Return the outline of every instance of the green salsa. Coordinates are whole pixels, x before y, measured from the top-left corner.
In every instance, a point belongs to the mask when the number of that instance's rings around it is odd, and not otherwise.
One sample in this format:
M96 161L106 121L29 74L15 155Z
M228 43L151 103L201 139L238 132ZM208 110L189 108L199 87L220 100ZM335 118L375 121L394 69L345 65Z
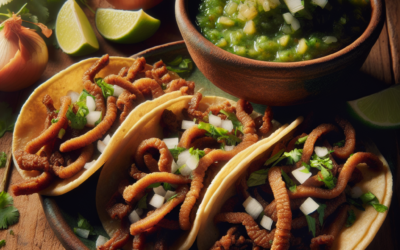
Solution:
M335 52L350 44L360 36L369 24L371 13L371 6L369 0L202 0L197 17L197 24L205 37L219 47L237 55L264 61L287 62L308 60L324 56Z

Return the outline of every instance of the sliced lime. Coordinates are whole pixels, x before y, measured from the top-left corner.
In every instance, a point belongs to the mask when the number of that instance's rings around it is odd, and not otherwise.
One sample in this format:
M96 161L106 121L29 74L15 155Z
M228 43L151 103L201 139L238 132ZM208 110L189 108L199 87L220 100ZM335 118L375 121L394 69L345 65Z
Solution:
M377 93L352 101L347 102L349 110L353 116L365 124L373 127L380 128L396 128L400 127L400 84Z
M109 40L119 43L136 43L145 40L151 36L156 32L160 25L160 21L152 17L147 14L142 10L136 11L130 11L110 9L99 8L96 12L95 20L97 29L103 37Z
M99 49L99 44L96 37L94 32L86 16L83 11L79 6L74 0L68 0L62 7L58 14L56 22L56 27L55 31L57 40L62 50L67 54L79 56L82 55L86 55L95 51Z

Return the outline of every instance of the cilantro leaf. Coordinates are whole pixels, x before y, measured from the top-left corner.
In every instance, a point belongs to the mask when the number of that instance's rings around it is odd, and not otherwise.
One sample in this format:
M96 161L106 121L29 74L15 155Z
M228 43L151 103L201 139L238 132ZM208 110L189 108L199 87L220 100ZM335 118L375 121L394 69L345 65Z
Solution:
M8 227L9 226L14 224L18 222L19 218L19 211L13 206L10 206L0 209L0 229L7 229Z
M348 212L348 216L345 224L345 227L351 227L354 223L356 219L356 217L354 212L351 208Z
M194 149L193 147L189 149L189 153L192 155L194 155L198 157L198 159L202 158L205 154L205 152L204 151L199 149Z
M194 66L194 64L192 60L188 58L184 59L183 60L182 56L179 56L172 61L173 62L167 63L167 69L176 73L189 74L193 70ZM171 67L172 66L174 67Z
M312 157L312 160L310 160L310 166L319 169L320 171L322 167L325 167L332 170L333 164L330 158L329 157L323 158L318 157L315 153Z
M14 128L15 120L12 114L12 110L11 107L9 107L8 103L2 102L0 102L0 138L3 137L3 136L7 131L12 132Z
M370 192L368 192L364 194L360 197L361 200L364 204L373 206L376 211L382 213L388 210L388 207L384 205L379 203L379 201L376 196L372 193Z
M272 163L275 162L273 165L274 167L279 161L277 160L279 160L284 151L284 149L281 149L280 151L273 156L268 159L264 164L266 166L267 166Z
M161 186L161 183L152 183L154 184L150 184L150 185L146 187L147 189L154 188Z
M145 194L138 202L137 207L143 209L147 209L147 195L149 194Z
M248 178L247 183L248 187L251 187L265 184L266 182L267 176L268 178L268 173L269 169L260 169L260 170L252 172L250 175L249 180Z
M300 171L304 173L310 173L311 166L304 162L302 164L303 167L304 165L305 169L301 170Z
M183 59L181 55L178 55L174 60L166 64L173 66L177 66L181 63Z
M226 129L216 127L208 123L201 122L198 124L198 128L201 129L205 130L207 131L206 135L218 140L226 140L226 143L232 145L236 145L236 144L241 142L241 139L236 136L232 134L228 134L229 131L225 130Z
M311 231L313 235L313 237L315 237L316 229L315 219L309 215L305 215L306 217L307 222L309 229L309 231Z
M327 206L326 204L320 204L318 208L317 207L317 211L319 215L319 221L321 226L323 225L324 213Z
M0 248L1 248L6 245L6 241L4 239L0 241Z
M177 161L179 154L186 150L186 148L180 147L175 146L173 149L169 149L169 150L171 153L175 161Z
M300 145L305 143L308 137L308 135L305 136L300 138L295 142L295 145Z
M106 100L108 97L113 95L114 91L114 86L109 84L105 82L103 78L96 78L95 81L96 83L102 90L103 95Z
M171 184L166 182L164 182L163 185L164 190L168 191L169 190L173 191L173 188Z
M82 113L78 111L76 115L72 110L72 106L70 106L66 114L68 120L70 121L69 126L74 129L79 129L79 130L84 128L87 122L85 116L82 116Z
M349 196L346 196L347 203L354 206L356 208L362 211L365 211L365 208L363 207L363 203L360 198L355 199Z
M303 151L304 150L296 148L289 152L285 152L283 155L287 157L287 164L292 165L297 162L301 159L301 156Z
M92 235L97 235L94 233L94 229L89 223L82 215L78 213L78 228L89 230L89 234Z
M58 119L52 119L51 122L53 124L58 122L60 120Z
M172 196L167 200L167 202L177 197L179 195L177 194L176 194Z
M0 153L0 168L3 168L5 165L7 161L7 156L5 152L1 152L3 153Z
M281 169L281 173L287 186L288 186L290 191L292 192L296 192L296 185L286 173Z
M221 113L227 116L228 119L231 120L234 127L234 129L236 129L242 132L243 132L243 126L241 122L240 122L236 116L236 114L224 111L225 110L220 110L220 114Z
M38 22L42 23L46 23L49 17L49 11L47 7L47 1L45 0L37 0L31 1L33 0L29 1L28 0L28 4L26 7L29 11L30 13L34 13L34 15L38 18Z
M333 144L333 146L343 147L345 144L345 140L342 140L338 142Z
M321 167L321 173L323 178L320 177L320 175L317 175L319 181L320 181L324 182L325 186L330 189L333 189L335 187L336 183L336 179L330 171L323 167Z
M0 209L2 209L6 207L6 206L13 205L13 199L11 195L4 191L0 193Z
M8 231L11 233L9 234L14 236L15 235L13 230Z

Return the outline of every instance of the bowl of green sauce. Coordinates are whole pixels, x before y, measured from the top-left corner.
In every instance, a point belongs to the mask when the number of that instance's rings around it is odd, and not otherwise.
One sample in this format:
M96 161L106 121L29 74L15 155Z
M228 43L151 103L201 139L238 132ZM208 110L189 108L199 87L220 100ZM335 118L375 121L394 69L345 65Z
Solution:
M235 96L258 103L276 106L293 105L311 101L337 92L345 88L350 75L361 67L380 34L384 21L385 13L384 0L176 0L176 17L179 28L195 63L205 76L218 87Z

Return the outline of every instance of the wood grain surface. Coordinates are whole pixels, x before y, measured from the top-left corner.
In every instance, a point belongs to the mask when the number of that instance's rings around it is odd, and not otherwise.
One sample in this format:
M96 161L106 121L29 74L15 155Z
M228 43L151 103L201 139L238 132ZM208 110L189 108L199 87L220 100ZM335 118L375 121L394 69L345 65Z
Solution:
M8 229L0 231L0 239L6 239L6 249L47 249L64 249L49 226L43 211L39 197L36 193L35 195L14 197L14 204L20 212L20 221ZM386 0L387 14L387 22L377 42L371 51L367 60L360 71L369 78L376 79L381 85L400 84L400 0ZM104 40L95 29L100 45L100 50L89 57L98 56L107 53L114 56L128 56L154 46L182 39L176 24L174 14L174 0L164 0L161 4L146 12L161 20L161 26L154 36L144 42L131 45L119 45ZM399 229L400 215L398 211L400 211L400 171L400 131L394 131L391 138L397 141L397 147L394 151L397 158L396 167L393 173L394 183L394 194L388 216L377 235L368 249L386 249L391 250L400 249ZM9 103L13 108L14 112L18 112L29 95L39 84L70 65L87 57L71 57L65 54L61 50L49 47L49 62L45 72L38 83L22 91L10 93L0 92L0 101ZM12 134L8 132L0 139L0 152L10 153ZM104 0L87 0L92 8L111 6ZM12 169L10 184L20 183L22 179L15 168ZM94 14L83 7L94 28ZM3 174L4 167L0 172L0 178ZM14 231L14 235L10 235L10 229Z

